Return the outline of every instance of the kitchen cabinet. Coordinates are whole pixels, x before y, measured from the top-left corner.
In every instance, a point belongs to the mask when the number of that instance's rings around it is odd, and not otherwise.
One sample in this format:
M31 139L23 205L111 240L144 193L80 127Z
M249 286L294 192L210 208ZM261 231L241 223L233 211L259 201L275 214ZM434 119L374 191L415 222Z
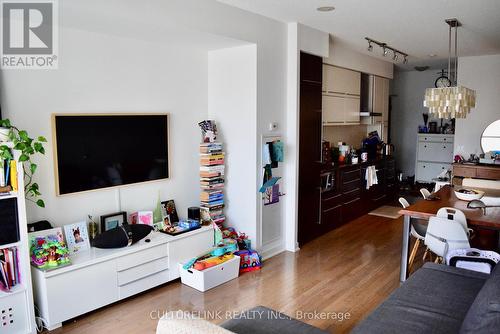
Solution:
M323 102L323 125L330 125L359 124L360 120L359 112L360 108L360 83L361 73L345 69L326 64L323 64L323 80L322 84Z
M416 175L415 180L421 182L432 182L432 179L438 177L439 174L446 170L451 169L451 164L453 160L453 135L437 134L418 134L417 139L417 143L416 164L415 171Z
M299 157L298 161L299 165L298 174L298 237L299 245L313 239L321 234L322 226L320 225L321 215L321 180L320 175L321 171L322 113L322 58L301 52L300 57L300 97L299 106L300 110L299 121Z
M321 223L323 234L353 220L395 199L397 192L397 184L395 162L392 157L384 157L376 160L355 165L343 165L335 168L331 167L328 173L334 173L335 177L334 187L330 190L326 191L321 194ZM366 183L365 178L366 168L374 164L377 170L378 184L366 189Z
M360 101L359 97L342 94L335 94L329 95L323 94L322 101L323 109L323 124L326 125L353 124L359 124L360 118L359 113Z
M500 180L500 166L496 165L478 165L464 164L455 163L453 166L453 177L461 177L480 178L494 180Z
M360 87L361 73L354 71L330 65L326 64L323 64L323 82L322 89L323 93L327 93L331 94L336 93L360 96Z

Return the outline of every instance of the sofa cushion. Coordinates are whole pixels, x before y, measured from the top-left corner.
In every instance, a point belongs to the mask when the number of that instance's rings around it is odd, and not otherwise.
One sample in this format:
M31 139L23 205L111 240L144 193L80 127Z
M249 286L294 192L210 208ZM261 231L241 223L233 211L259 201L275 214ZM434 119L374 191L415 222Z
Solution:
M426 263L423 267L416 272L398 289L360 324L352 331L355 333L458 333L464 318L470 306L487 279L488 275L463 269L430 263Z
M500 330L500 266L496 266L491 274L490 278L485 283L483 287L475 299L468 312L462 325L460 333L498 333Z
M234 333L207 321L193 316L181 310L174 312L170 312L164 315L159 321L157 325L156 334L234 334Z
M274 310L262 306L258 306L245 312L243 316L238 319L232 319L225 322L220 326L238 334L322 334L329 333L287 316Z

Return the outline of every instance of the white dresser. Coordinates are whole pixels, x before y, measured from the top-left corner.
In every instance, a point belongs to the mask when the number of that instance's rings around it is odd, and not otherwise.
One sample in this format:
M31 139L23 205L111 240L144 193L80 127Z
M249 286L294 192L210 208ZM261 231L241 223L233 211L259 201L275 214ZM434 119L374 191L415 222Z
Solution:
M453 147L454 135L436 134L418 134L417 139L416 162L415 172L416 174L415 180L419 182L430 182L445 170L451 169L451 165L453 160Z
M180 277L178 267L179 263L208 251L212 248L214 239L212 227L203 227L197 230L174 237L158 232L153 232L145 238L130 247L115 249L99 249L95 248L77 255L71 258L72 265L45 272L32 267L35 303L40 311L40 316L44 319L49 330L60 327L62 322L173 280Z

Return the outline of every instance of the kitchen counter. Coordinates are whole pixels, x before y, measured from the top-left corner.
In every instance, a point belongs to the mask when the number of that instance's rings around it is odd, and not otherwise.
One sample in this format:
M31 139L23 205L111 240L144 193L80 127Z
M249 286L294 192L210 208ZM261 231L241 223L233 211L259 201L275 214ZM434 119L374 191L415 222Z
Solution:
M380 155L376 158L365 162L360 162L357 164L346 164L342 163L342 164L337 163L333 165L327 163L323 163L321 168L321 172L328 172L333 171L339 169L347 169L353 167L359 166L364 167L372 165L375 165L388 160L394 160L393 156L384 156Z

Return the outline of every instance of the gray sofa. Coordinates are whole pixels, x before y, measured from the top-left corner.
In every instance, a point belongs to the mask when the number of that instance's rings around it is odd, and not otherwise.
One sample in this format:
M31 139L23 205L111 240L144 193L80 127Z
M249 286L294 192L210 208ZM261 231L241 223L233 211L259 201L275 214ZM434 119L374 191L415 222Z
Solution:
M500 265L489 275L467 270L431 263L427 263L416 272L384 302L354 329L352 333L367 333L371 334L384 333L486 333L500 333Z

